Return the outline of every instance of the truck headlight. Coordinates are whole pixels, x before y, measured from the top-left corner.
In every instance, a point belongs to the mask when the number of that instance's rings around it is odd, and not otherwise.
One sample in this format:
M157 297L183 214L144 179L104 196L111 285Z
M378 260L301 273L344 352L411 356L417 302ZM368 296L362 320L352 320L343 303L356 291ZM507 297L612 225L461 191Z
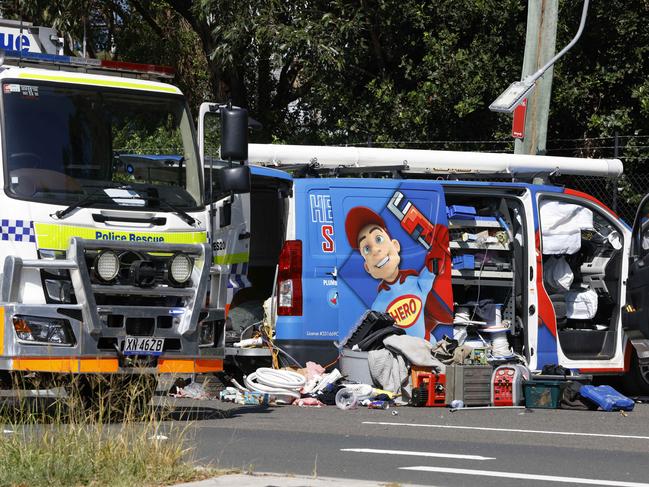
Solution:
M193 262L192 258L185 254L179 253L173 256L169 262L168 273L171 281L175 284L181 285L186 283L190 279L193 267Z
M17 315L13 317L13 323L16 334L21 341L30 342L37 344L48 344L70 346L74 345L75 341L69 322L65 319L38 317L22 315Z
M105 282L109 282L117 277L120 267L119 258L115 252L111 251L102 251L96 257L94 265L94 269L98 277Z

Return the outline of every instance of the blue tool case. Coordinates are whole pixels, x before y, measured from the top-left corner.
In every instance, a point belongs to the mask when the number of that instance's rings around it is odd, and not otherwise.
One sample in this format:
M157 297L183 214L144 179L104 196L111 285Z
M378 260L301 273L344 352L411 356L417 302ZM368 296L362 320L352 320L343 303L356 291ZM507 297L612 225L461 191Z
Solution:
M604 385L599 386L585 385L579 390L579 394L583 397L595 403L604 411L629 411L633 410L635 404L633 400L623 395L610 386Z

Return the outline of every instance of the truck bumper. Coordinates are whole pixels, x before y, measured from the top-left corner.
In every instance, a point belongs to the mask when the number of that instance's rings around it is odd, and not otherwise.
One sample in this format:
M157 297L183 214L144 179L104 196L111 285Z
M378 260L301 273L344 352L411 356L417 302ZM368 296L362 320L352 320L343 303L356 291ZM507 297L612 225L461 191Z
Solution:
M70 373L109 373L116 374L167 373L171 374L213 372L223 370L224 310L204 308L212 258L210 248L204 244L161 244L91 241L73 238L66 259L25 261L12 257L6 258L1 292L0 317L0 369L18 371ZM191 285L181 288L165 286L141 287L134 285L115 285L97 284L91 280L85 253L87 249L95 250L99 248L147 252L163 252L171 255L175 252L184 252L193 256L195 263ZM67 269L74 289L77 304L24 304L18 288L23 269ZM24 339L16 320L23 320L27 324L44 320L64 327L68 338L64 343L37 342ZM164 347L160 355L142 354L125 356L123 352L125 338L131 337L164 338ZM201 339L206 329L212 330L204 344ZM170 296L172 303L165 304Z

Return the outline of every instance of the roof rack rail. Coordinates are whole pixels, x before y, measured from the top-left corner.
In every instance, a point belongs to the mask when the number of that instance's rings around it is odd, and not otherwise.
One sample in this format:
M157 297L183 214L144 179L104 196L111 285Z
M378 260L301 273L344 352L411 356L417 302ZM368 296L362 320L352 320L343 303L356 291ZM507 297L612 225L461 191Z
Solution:
M623 165L619 159L597 159L498 153L420 150L414 149L371 148L268 144L249 144L249 159L251 163L289 170L297 166L309 165L310 169L323 172L346 173L398 172L411 174L474 177L495 176L505 178L511 177L520 179L560 175L573 175L594 176L615 178L623 173Z

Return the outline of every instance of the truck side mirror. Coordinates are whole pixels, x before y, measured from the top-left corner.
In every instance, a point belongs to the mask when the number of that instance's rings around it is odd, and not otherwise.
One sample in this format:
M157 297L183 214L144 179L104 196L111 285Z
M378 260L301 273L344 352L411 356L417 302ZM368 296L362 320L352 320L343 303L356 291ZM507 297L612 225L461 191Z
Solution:
M221 192L229 192L233 194L249 193L251 188L250 169L248 165L236 165L238 166L225 167L217 171Z
M246 109L235 107L222 107L220 111L221 115L222 132L221 139L221 159L232 161L245 161L248 157L248 113Z

